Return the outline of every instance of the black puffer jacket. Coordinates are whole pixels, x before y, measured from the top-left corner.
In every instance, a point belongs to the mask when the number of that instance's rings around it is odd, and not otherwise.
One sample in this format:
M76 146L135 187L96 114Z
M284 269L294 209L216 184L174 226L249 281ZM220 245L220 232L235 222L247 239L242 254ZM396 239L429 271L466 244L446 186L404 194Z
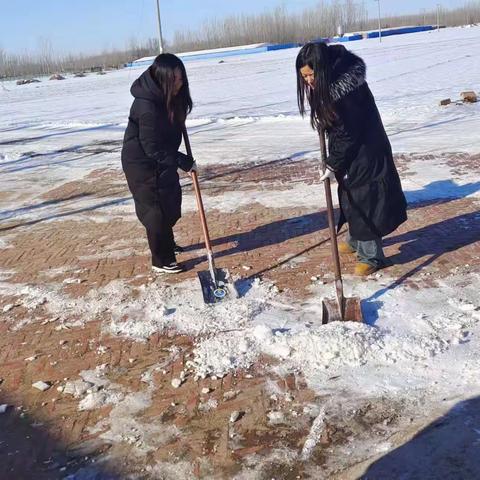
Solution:
M128 125L125 133L121 158L123 169L127 179L128 185L134 199L137 216L147 229L155 229L162 221L173 226L181 215L181 190L177 167L189 172L194 160L178 151L181 143L182 135L181 125L173 124L169 121L165 103L161 91L147 69L131 86L131 93L135 98L130 111Z
M338 228L347 220L352 237L357 240L369 240L389 234L407 219L405 199L397 170L393 161L392 150L372 94L365 80L366 68L363 60L347 50L341 44L327 47L333 69L333 77L330 91L335 103L338 118L335 124L327 130L329 151L327 166L335 172L339 185L339 197L341 212Z

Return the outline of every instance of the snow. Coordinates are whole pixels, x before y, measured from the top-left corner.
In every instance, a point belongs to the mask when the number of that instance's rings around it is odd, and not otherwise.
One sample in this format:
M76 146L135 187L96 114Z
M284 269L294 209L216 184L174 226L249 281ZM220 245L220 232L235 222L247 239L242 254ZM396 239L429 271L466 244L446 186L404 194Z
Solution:
M31 218L37 215L50 216L63 211L98 206L98 200L87 198L30 209L33 198L70 180L80 180L97 168L119 168L119 151L131 101L129 87L139 73L136 69L110 72L104 76L90 75L84 78L69 77L64 81L15 86L13 82L4 82L5 89L0 90L0 172L8 182L5 188L10 198L1 202L1 218ZM479 153L480 136L470 134L480 129L480 103L439 107L438 102L445 97L458 98L462 89L480 90L480 55L476 47L480 36L480 26L468 29L456 28L385 38L381 44L375 39L358 41L347 46L367 60L368 80L376 99L395 153L433 154L429 162L435 166L437 156L450 152ZM187 67L195 107L188 121L194 154L200 165L259 161L266 162L283 158L303 159L318 153L317 139L307 122L298 116L296 103L294 61L298 48L230 58L220 65L216 60L191 61ZM211 209L226 201L232 209L238 200L233 193L231 199L213 198ZM304 197L284 195L297 200L300 207L309 201L313 192L306 192ZM260 193L253 191L243 194L243 201L255 199ZM187 209L193 208L193 198L186 197ZM129 199L116 199L123 208ZM267 206L271 205L265 195L260 201ZM415 178L421 186L425 186L425 178ZM104 210L113 207L106 200ZM27 210L17 210L23 203ZM89 215L88 209L78 215ZM442 179L450 178L445 171ZM424 163L422 171L429 171Z
M308 460L313 450L317 444L320 438L325 426L325 407L323 407L318 415L314 420L308 436L305 442L302 450L301 455L302 460Z
M271 44L263 43L256 44L252 44L240 46L232 47L227 47L211 49L207 49L194 51L182 52L177 54L178 56L183 57L202 55L206 54L219 53L227 53L233 51L246 50L250 50L265 46ZM143 57L136 60L132 63L134 67L139 63L152 62L157 57L153 56L146 56L148 57Z
M42 381L38 381L34 383L31 386L43 392L51 388L51 385L49 383Z
M54 288L19 286L17 303L33 310L43 305L60 324L78 318L77 322L64 325L80 325L101 315L105 318L104 327L106 332L142 341L156 332L174 331L197 337L193 366L199 376L223 375L234 369L249 368L262 353L280 359L284 368L302 371L311 387L324 390L330 376L341 374L345 388L354 388L359 393L408 390L414 384L422 384L426 379L423 373L415 371L419 364L431 367L429 374L455 375L455 380L468 384L479 369L478 365L460 375L449 364L452 355L465 355L463 361L472 362L470 344L475 344L480 330L480 302L478 298L479 275L452 275L437 287L413 291L406 287L388 288L395 279L372 280L361 283L346 282L346 295L364 298L362 307L367 324L353 322L321 324L321 300L333 293L330 284L312 286L312 297L301 305L290 299L284 301L273 284L256 280L252 283L242 280L237 283L242 296L212 308L204 304L195 280L172 286L153 284L147 286L131 287L117 280L81 299L72 299ZM94 392L82 404L82 408L106 402L101 394ZM356 372L360 367L364 378L372 378L359 385L355 379ZM402 372L410 371L408 378L401 374L392 383L392 372L396 372L400 365ZM83 376L83 380L102 387L97 378Z
M196 280L169 286L159 281L138 288L117 280L78 299L67 296L62 283L10 284L7 278L15 272L0 272L0 294L13 297L4 313L21 304L30 314L16 329L35 319L36 311L43 309L58 322L58 329L80 326L89 321L103 319L103 333L143 341L156 332L175 332L196 338L192 366L198 376L222 375L234 369L247 368L263 354L279 360L278 371L302 372L309 386L319 394L354 399L374 395L427 400L433 404L443 398L458 398L478 394L480 331L479 275L453 271L446 279L437 281L436 286L417 290L397 285L387 276L359 283L345 277L346 296L360 296L366 323L321 323L321 300L334 294L332 284L312 284L310 298L301 302L281 294L271 282L237 280L241 296L213 307L204 305ZM404 154L408 161L402 180L409 203L448 198L480 198L478 173L458 171L452 157L480 153L480 124L480 104L438 106L439 99L457 98L463 89L480 90L480 26L384 38L381 44L375 38L347 45L365 59L368 67L368 78L396 154ZM0 220L49 218L54 222L73 210L76 219L93 218L90 209L99 205L99 198L74 198L60 203L44 202L40 195L69 181L84 179L91 171L101 168L119 169L121 141L131 101L128 88L140 71L132 69L95 76L17 87L8 81L0 91L0 172L4 179L0 201ZM214 60L190 61L187 66L195 107L188 124L195 156L201 165L267 162L288 158L293 162L318 157L317 139L308 122L297 116L294 63L298 49L293 49L231 58L221 64ZM81 373L81 379L67 388L79 397L80 410L96 409L108 404L115 405L107 421L98 427L108 441L138 443L144 455L179 434L176 430L164 431L162 425L141 425L134 415L149 406L153 392L151 369L143 375L148 390L132 394L105 379L102 369ZM257 202L266 207L324 206L318 185L292 184L276 190L256 189L203 195L206 207L231 212ZM133 218L133 207L129 198L102 197L102 215L97 221L107 221L114 216ZM319 411L302 453L306 459L321 434L325 413ZM116 244L107 254L112 259L129 255L137 245ZM193 195L184 195L185 211L195 209ZM14 234L0 238L0 248L10 248ZM163 475L169 465L156 466L155 474ZM189 476L190 466L185 465L185 475ZM244 473L235 478L253 478Z
M233 477L233 480L255 480L261 478L265 478L263 468L266 465L272 465L276 466L281 465L287 468L297 460L297 454L288 449L280 447L281 448L275 448L259 462L256 454L245 458L245 468L238 474Z
M295 305L288 311L277 306L261 311L246 328L240 331L218 334L200 342L195 351L198 372L204 375L208 373L220 375L234 368L248 367L254 360L256 354L264 353L282 360L282 364L293 370L297 369L305 375L311 386L322 391L328 378L339 373L350 381L360 366L363 374L377 376L374 382L354 386L365 394L377 390L383 391L391 373L401 364L403 371L412 370L412 374L404 385L391 385L395 391L402 387L407 390L415 377L415 366L419 364L431 364L438 371L439 367L448 369L449 354L442 357L444 353L462 349L480 330L480 304L477 293L480 276L474 275L467 278L453 276L440 287L413 292L405 287L398 287L394 290L382 289L372 295L373 285L356 286L346 296L357 295L365 299L362 307L368 323L362 324L350 322L321 325L321 299L333 293L330 285L313 287L316 293L307 305ZM388 373L386 377L378 374L379 368ZM461 298L461 302L447 301L448 298Z
M153 372L160 371L178 358L180 350L174 347L167 358L163 363L155 364L148 368L142 377L142 381L147 385L147 389L138 392L126 393L122 387L109 381L106 377L108 373L108 365L102 365L93 370L80 372L81 377L86 381L102 389L96 392L89 393L79 402L79 410L89 410L99 408L109 404L114 404L108 418L100 420L96 426L91 429L92 433L102 432L100 438L113 443L127 443L136 447L135 451L136 455L143 456L155 450L160 446L170 442L180 435L180 431L177 427L163 424L161 419L153 420L148 424L143 424L134 417L151 406L155 386L152 378Z

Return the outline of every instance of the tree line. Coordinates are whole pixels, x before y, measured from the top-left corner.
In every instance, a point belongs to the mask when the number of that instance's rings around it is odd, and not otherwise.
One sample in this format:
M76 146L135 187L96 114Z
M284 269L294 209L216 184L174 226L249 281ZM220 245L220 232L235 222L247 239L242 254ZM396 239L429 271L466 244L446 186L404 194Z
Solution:
M297 14L290 13L282 6L265 13L252 15L232 15L219 19L208 20L199 29L176 31L172 42L164 45L167 51L181 52L257 43L302 43L314 39L330 37L337 34L339 27L343 33L369 30L378 28L378 18L369 16L364 2L356 0L334 0L329 2L321 0L316 6L308 8ZM158 40L153 38L140 41L132 37L123 49L106 50L95 55L69 54L56 54L49 40L41 38L36 53L11 54L0 47L0 78L14 78L46 75L54 73L82 72L104 68L121 68L124 64L145 56L155 55L158 51ZM384 16L381 21L383 28L411 25L436 25L438 12L441 25L455 26L480 23L480 0L466 1L463 7L452 9L443 8L430 10L422 9L416 14L397 16Z

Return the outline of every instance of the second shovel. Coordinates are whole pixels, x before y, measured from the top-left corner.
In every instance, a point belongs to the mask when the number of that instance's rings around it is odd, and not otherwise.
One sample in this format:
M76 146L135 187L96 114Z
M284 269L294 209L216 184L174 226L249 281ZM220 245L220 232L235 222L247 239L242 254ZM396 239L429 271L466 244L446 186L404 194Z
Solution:
M334 268L336 295L336 299L324 299L322 302L322 323L325 324L334 321L352 321L363 322L363 318L360 299L356 297L347 298L344 296L337 240L334 217L330 180L327 178L324 182L327 207L327 213L331 244L331 251ZM324 171L326 167L327 150L324 130L319 131L321 157Z

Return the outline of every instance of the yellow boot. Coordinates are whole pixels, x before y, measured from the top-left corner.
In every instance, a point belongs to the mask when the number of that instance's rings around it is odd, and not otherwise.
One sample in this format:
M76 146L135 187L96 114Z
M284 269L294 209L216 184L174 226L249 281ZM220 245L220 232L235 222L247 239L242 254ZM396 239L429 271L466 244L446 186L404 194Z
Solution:
M338 243L338 250L340 254L351 254L355 253L355 251L351 246L349 243L342 241Z
M354 275L359 276L367 276L379 270L379 268L366 263L358 262L355 264Z

